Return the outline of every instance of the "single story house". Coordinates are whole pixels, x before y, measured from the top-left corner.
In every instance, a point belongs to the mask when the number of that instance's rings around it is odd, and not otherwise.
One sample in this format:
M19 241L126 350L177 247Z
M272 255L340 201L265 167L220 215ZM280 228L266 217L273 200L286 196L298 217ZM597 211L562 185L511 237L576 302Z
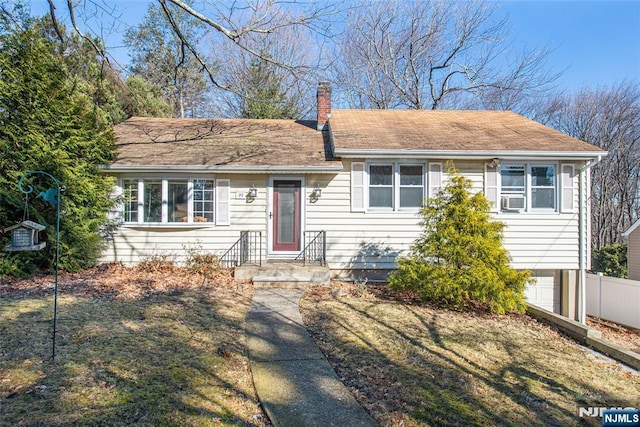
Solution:
M622 235L627 239L627 255L628 279L640 281L640 219L633 223Z
M590 257L589 171L607 152L519 115L508 111L356 110L331 110L331 86L321 82L317 92L318 110L317 121L226 119L174 119L134 117L116 126L118 158L104 170L117 178L118 191L123 197L121 224L110 240L102 260L135 263L154 254L172 254L182 258L190 244L221 255L235 244L244 231L259 233L260 243L256 249L262 259L295 259L321 231L324 238L321 255L334 276L382 277L395 268L396 258L406 252L422 231L418 213L424 198L436 194L449 178L445 164L450 162L492 201L495 218L505 223L504 244L511 254L513 267L531 270L538 281L526 291L529 301L555 312L576 318L577 291L583 284Z

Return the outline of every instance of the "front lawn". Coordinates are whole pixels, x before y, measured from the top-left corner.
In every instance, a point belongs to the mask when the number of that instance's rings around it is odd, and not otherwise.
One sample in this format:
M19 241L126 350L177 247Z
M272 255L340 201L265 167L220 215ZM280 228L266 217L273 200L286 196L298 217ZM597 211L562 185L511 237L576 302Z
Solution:
M0 280L0 426L33 425L96 425L187 426L226 425L269 426L254 391L245 348L244 321L253 287L233 281L229 270L221 270L208 277L161 263L134 269L111 265L61 277L56 364L50 363L51 347L52 287L51 276L21 281ZM337 283L330 287L310 287L300 304L303 317L313 337L354 395L382 426L441 425L599 425L599 420L578 418L578 409L593 406L640 406L640 375L593 354L525 315L498 316L437 310L389 297L383 287Z
M50 362L52 304L51 277L21 282L0 280L0 426L32 425L61 426L74 425L142 425L147 426L268 425L255 394L244 344L244 318L251 296L251 286L233 283L228 272L221 271L217 277L208 279L181 269L160 265L152 272L110 265L76 275L64 275L61 279L58 313L57 351L55 365Z
M390 297L382 287L335 283L334 289L314 287L307 292L301 304L304 320L313 337L329 359L338 374L360 402L382 426L449 425L517 425L600 425L599 419L581 419L578 415L580 407L605 406L640 407L640 374L631 372L608 360L594 355L549 327L523 315L496 316L482 313L465 313L437 310Z

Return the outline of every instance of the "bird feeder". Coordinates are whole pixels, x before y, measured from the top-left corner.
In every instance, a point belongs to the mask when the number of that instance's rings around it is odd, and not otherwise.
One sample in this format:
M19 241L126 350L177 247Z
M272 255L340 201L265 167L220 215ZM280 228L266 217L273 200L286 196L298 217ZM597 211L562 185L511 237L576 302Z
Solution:
M41 171L31 171L24 174L20 179L18 183L18 188L25 196L25 208L22 222L14 226L5 228L3 232L11 232L11 244L4 249L7 251L34 251L44 249L46 242L40 242L38 233L44 230L47 226L28 220L28 196L35 190L32 186L27 184L25 189L23 183L26 178L35 175L43 175L51 179L55 184L55 188L42 192L37 196L42 198L56 208L55 248L54 293L53 323L52 344L52 354L51 359L55 364L56 344L57 308L59 260L60 212L61 202L61 191L65 187L61 187L59 181L49 173Z
M2 232L11 232L11 244L5 247L5 251L35 251L43 249L47 242L40 242L38 233L47 227L29 220L27 220L13 226L5 228Z

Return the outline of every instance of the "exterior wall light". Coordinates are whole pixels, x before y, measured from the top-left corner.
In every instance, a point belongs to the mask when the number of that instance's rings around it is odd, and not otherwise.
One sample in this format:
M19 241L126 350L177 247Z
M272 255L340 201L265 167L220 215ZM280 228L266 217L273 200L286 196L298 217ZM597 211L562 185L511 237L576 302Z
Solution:
M316 184L310 195L310 201L313 203L317 202L317 201L321 196L322 189Z
M248 191L247 197L251 199L255 199L257 197L258 191L254 184Z

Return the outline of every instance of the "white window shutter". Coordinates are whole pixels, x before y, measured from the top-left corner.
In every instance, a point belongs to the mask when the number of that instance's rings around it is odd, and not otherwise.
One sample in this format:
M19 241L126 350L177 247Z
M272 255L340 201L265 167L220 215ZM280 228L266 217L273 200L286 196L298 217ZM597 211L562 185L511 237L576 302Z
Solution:
M353 162L351 165L351 212L366 212L365 195L365 164L362 162Z
M566 213L575 212L575 199L574 176L574 165L568 164L561 164L561 171L560 183L561 189L561 212Z
M216 179L216 190L215 199L216 213L215 221L216 225L230 225L230 179Z
M499 179L498 166L493 163L486 163L485 166L484 193L491 206L490 209L491 212L500 212L500 204Z
M428 166L428 187L429 185L428 197L436 197L440 191L442 187L442 175L443 165L442 163L430 162Z
M118 202L113 204L107 213L107 219L111 221L123 221L124 217L124 211L125 207L122 198ZM120 178L112 189L110 197L112 199L118 199L122 197L124 193L123 187L123 183Z

